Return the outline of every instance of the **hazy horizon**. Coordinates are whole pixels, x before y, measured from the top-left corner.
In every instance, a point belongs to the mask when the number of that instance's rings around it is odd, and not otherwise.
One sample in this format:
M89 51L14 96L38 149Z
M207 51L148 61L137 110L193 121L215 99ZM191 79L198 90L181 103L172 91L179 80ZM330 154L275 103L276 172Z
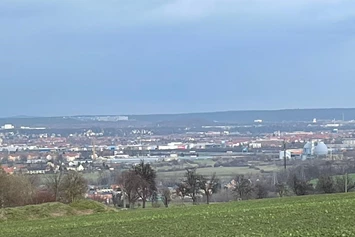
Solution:
M355 2L350 0L300 0L296 1L262 0L248 1L240 0L156 0L147 2L135 1L103 1L91 0L81 1L2 0L0 4L0 51L4 57L0 57L1 100L3 104L0 117L27 116L48 116L146 114L167 114L221 111L268 110L315 108L352 108L355 97L352 88L355 84L353 63L355 59L355 10Z
M197 114L206 114L217 113L240 112L279 112L286 111L309 110L355 110L355 107L350 107L344 108L338 107L335 107L331 108L291 108L269 109L265 109L235 110L231 110L197 111L188 112L158 113L134 113L128 114L126 113L107 114L66 114L42 115L28 115L24 114L20 115L5 116L1 117L0 118L25 118L58 117L66 117L89 116L143 116L166 115L174 115ZM341 114L338 115L341 116Z

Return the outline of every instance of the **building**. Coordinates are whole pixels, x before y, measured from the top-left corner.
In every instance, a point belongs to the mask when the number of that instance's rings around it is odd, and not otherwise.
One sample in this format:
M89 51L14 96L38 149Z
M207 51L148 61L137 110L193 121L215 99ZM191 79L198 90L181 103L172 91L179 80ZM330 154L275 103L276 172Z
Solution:
M250 147L254 149L257 149L262 147L262 143L258 142L253 142L249 144L249 148Z
M80 153L66 153L64 156L65 159L69 162L74 161L76 159L80 158Z
M355 138L347 138L349 139L344 139L342 142L343 144L348 146L349 147L355 147Z
M1 125L1 129L7 130L11 130L15 128L12 124L6 124L2 126Z
M286 154L286 159L299 159L301 158L303 153L303 149L287 149L286 152L282 151L279 152L279 157L281 160L285 158L284 157Z
M128 121L129 119L129 117L127 116L118 116L118 121Z
M303 159L312 158L319 156L327 156L328 154L328 148L323 142L311 140L304 145L302 157Z
M27 168L27 174L31 175L36 174L34 175L40 174L44 174L46 173L46 169L42 168Z
M7 167L0 167L1 168L3 169L6 174L10 174L10 175L14 174L16 168L14 167L9 167L5 166Z

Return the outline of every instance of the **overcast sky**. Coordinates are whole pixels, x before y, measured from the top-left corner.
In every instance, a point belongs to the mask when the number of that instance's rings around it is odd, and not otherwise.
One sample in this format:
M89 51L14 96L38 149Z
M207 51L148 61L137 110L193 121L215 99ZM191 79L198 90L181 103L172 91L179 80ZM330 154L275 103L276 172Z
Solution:
M232 110L329 107L355 107L355 0L135 0L0 0L0 98L2 102L0 116L29 115L126 114L167 113Z

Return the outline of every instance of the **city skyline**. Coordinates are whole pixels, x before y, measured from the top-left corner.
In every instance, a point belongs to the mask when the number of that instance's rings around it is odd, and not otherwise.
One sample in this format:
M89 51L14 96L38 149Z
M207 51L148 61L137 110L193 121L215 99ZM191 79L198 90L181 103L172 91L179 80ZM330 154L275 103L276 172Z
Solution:
M0 113L0 117L24 115L37 116L127 114L167 114L219 111L264 110L308 108L336 108L355 107L352 102L355 98L352 92L354 70L352 64L355 58L355 39L352 24L355 20L354 2L343 0L315 1L299 1L257 0L253 2L238 0L196 0L154 1L144 4L138 1L121 2L79 1L43 2L38 0L22 1L12 1L0 2L0 26L3 32L0 38L0 50L5 57L0 57L0 78L2 82L0 98L4 105Z

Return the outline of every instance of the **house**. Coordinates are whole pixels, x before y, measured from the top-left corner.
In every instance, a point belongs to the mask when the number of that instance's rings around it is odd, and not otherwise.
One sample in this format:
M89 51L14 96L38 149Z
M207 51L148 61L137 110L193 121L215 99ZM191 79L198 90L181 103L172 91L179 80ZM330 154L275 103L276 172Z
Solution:
M80 158L80 153L76 153L72 152L73 153L68 153L64 155L64 157L68 162L73 161L76 159Z
M8 160L11 161L21 160L20 159L20 155L12 154L8 156Z
M76 169L78 172L81 172L85 170L85 167L84 169L83 165L80 164Z
M66 167L66 170L71 171L76 171L76 167L72 166L73 167Z
M46 173L46 169L42 168L27 168L27 174L31 174L29 175L36 174L44 174Z
M10 174L10 175L14 174L15 170L15 167L1 167L4 171L6 174Z
M84 166L80 164L80 165L76 167L77 166L71 166L67 167L68 172L70 169L70 171L74 171L81 172L85 170Z
M33 160L38 159L39 155L38 153L29 153L27 156L27 160Z

